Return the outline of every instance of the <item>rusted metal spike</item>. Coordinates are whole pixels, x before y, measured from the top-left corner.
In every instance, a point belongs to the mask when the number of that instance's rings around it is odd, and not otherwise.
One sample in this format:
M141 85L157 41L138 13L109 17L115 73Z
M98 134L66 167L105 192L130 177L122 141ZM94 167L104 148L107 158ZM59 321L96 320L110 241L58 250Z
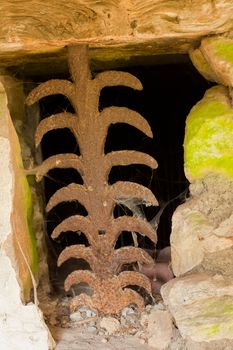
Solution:
M98 261L95 256L94 256L92 247L87 247L81 244L77 245L73 245L65 248L61 253L58 258L57 265L60 266L66 261L71 258L82 259L86 261L90 266L91 270L95 272L95 266L99 265L98 264Z
M134 199L138 199L140 203L140 204L144 204L147 206L154 206L158 205L158 203L155 197L151 191L147 188L142 185L139 184L126 181L118 181L109 187L109 197L113 199L116 203L119 202L123 203L123 201L129 199L129 198Z
M87 189L83 186L75 183L71 183L71 184L56 191L50 198L48 203L46 207L47 212L54 208L57 205L63 202L79 201L85 208L88 212L89 206L89 198Z
M148 292L146 293L151 294L152 293L151 284L147 277L144 275L138 272L132 271L124 271L119 274L118 277L121 288L122 288L126 287L130 285L136 285L139 287L143 288Z
M129 264L137 262L141 264L153 264L154 262L151 256L146 252L143 249L134 247L122 247L122 248L115 250L113 254L114 254L112 262L112 273L117 274L120 270L123 264Z
M35 140L36 148L39 145L44 135L48 132L57 129L69 128L73 133L76 138L76 140L78 139L77 120L76 116L74 114L66 112L56 114L42 120L39 124L36 131Z
M132 88L136 90L142 90L143 88L141 82L136 77L131 74L126 72L114 71L110 71L106 72L102 72L97 75L95 79L95 82L97 82L99 90L100 90L104 87L117 86L126 86Z
M86 270L77 270L79 271L74 271L68 275L68 276L65 281L65 290L68 291L71 287L72 285L81 283L82 282L86 283L92 288L95 290L100 288L100 281L93 272Z
M36 179L37 181L41 181L42 177L48 173L51 170L55 168L61 168L59 169L69 168L73 168L78 171L81 176L83 175L83 170L81 157L78 156L74 154L59 154L52 156L43 161L43 163L33 169L26 170L26 174L34 174L36 175Z
M158 165L155 159L149 155L145 153L137 151L133 151L129 150L125 151L121 151L114 151L109 153L105 155L104 160L109 166L124 166L134 164L141 164L146 165L152 169L156 169Z
M100 123L108 129L108 128L111 124L124 123L128 124L138 129L148 136L149 137L153 137L153 135L150 127L147 121L137 112L129 109L125 107L108 107L103 110L100 114ZM107 134L107 129L106 132Z
M89 218L81 216L82 215L74 215L67 218L60 223L60 224L56 226L52 233L51 237L54 239L58 238L61 233L64 232L70 231L77 232L81 231L85 234L88 240L90 245L93 244L94 246L96 231L94 224L89 220Z
M123 231L129 230L127 231L137 232L149 238L152 242L156 243L157 237L155 232L151 226L147 221L135 216L131 217L125 216L121 216L114 220L112 224L112 232L110 233L109 231L109 236L112 235L109 238L110 242L112 237L113 242L115 243L117 239L119 234Z
M135 291L131 289L125 287L123 296L124 296L121 307L121 310L130 304L135 304L140 312L141 311L142 311L145 306L144 300L141 295L140 295ZM136 282L135 285L137 284ZM119 311L118 312L119 314Z
M41 98L55 94L61 94L65 96L71 101L74 95L74 84L66 80L52 79L54 80L51 80L41 84L30 92L26 100L27 105L31 105L40 100Z

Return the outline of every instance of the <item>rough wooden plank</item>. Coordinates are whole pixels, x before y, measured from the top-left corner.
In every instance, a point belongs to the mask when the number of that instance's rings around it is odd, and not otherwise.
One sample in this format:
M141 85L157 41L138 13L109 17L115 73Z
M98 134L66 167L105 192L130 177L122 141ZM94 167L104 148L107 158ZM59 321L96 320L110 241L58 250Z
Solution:
M131 20L135 20L135 27L137 24L137 34L152 34L163 37L186 35L197 36L223 32L232 30L233 6L232 0L176 0L178 1L170 0L132 0L133 6L130 14Z
M14 0L2 0L0 3L2 17L1 18L0 43L2 43L1 48L7 50L38 47L38 43L41 44L40 48L49 44L57 46L64 45L76 40L88 40L95 42L100 37L109 37L117 35L119 36L127 34L127 13L125 9L118 5L119 0L68 0L54 0L41 2L40 0L24 0L20 1Z
M70 43L85 42L95 46L108 46L155 42L160 47L165 47L169 50L169 39L178 40L178 49L182 51L182 40L192 42L209 34L229 32L233 27L233 0L144 0L58 0L43 1L37 0L0 0L1 19L0 36L0 50L8 53L21 50L34 50L39 51L53 47L60 48Z

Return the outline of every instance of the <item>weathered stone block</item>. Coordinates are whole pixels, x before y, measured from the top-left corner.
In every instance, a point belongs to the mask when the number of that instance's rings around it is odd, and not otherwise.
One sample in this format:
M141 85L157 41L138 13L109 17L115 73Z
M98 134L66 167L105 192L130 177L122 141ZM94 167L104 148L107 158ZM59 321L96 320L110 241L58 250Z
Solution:
M206 274L193 274L171 280L162 287L161 293L165 303L172 314L181 333L182 337L198 342L206 341L207 342L222 339L233 339L233 284L232 277L219 275L215 275L211 276Z
M228 38L220 37L214 37L210 38L206 38L202 40L200 48L201 51L206 60L209 64L217 79L216 81L226 86L233 86L233 40Z
M233 247L233 234L232 230L233 224L233 217L232 213L233 203L233 181L222 176L212 174L190 185L190 192L191 198L176 209L172 219L172 231L170 239L171 243L172 269L175 275L179 276L191 270L206 261L205 266L208 270L215 271L211 267L218 256L219 265L224 265L225 258L224 251ZM221 272L227 275L232 274L232 268L231 264L227 264Z

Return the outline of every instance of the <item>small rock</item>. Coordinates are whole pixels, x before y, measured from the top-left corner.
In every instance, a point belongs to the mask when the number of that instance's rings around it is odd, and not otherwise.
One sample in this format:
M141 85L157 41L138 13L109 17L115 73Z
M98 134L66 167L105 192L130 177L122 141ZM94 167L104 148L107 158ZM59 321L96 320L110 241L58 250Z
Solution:
M83 319L94 317L97 315L95 311L90 309L91 308L86 307L82 307L77 310L81 313Z
M139 324L139 320L137 315L134 314L130 315L126 316L128 317L122 317L121 315L120 322L123 327L134 326L138 326Z
M119 331L120 329L120 322L116 319L112 317L104 317L100 322L100 327L106 330L107 334L110 335L115 333Z
M122 310L121 315L123 317L127 317L129 315L134 314L136 313L135 309L134 309L131 307L126 307Z
M75 312L71 314L70 315L70 320L73 322L79 321L83 319L80 312L78 311Z
M120 322L123 327L134 326L139 326L139 317L137 312L134 308L130 307L127 307L122 310L122 311L120 319Z
M95 334L97 331L96 327L92 326L90 326L87 328L87 332L90 333Z
M147 329L148 339L148 345L157 349L158 350L163 350L167 348L170 344L172 338L173 328L171 316L168 311L158 310L152 310L152 311L148 317L148 325Z
M233 343L232 323L233 317L233 285L232 276L214 275L203 273L193 273L170 281L162 287L162 296L168 308L175 320L177 326L183 338L190 339L195 342L201 342L220 341L224 339L231 339Z
M103 343L107 343L109 341L105 338L102 338L101 341Z
M146 309L147 312L150 312L152 308L152 305L148 304L145 309Z
M160 302L156 304L157 309L160 310L166 310L166 308L164 304L165 303Z

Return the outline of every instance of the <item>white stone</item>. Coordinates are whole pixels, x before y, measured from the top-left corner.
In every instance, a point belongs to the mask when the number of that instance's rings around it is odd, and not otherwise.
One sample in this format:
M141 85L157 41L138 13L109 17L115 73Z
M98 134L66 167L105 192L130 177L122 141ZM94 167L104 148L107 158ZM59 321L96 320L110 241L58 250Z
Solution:
M82 314L78 311L75 312L71 314L70 315L70 319L72 322L76 322L81 320L84 318L80 315Z
M110 335L116 333L120 330L120 323L116 318L110 317L104 317L100 322L100 327L106 330L107 334Z
M164 350L170 345L172 336L173 328L171 316L169 312L155 309L154 308L148 316L148 324L147 331L148 341L148 345L159 350Z

